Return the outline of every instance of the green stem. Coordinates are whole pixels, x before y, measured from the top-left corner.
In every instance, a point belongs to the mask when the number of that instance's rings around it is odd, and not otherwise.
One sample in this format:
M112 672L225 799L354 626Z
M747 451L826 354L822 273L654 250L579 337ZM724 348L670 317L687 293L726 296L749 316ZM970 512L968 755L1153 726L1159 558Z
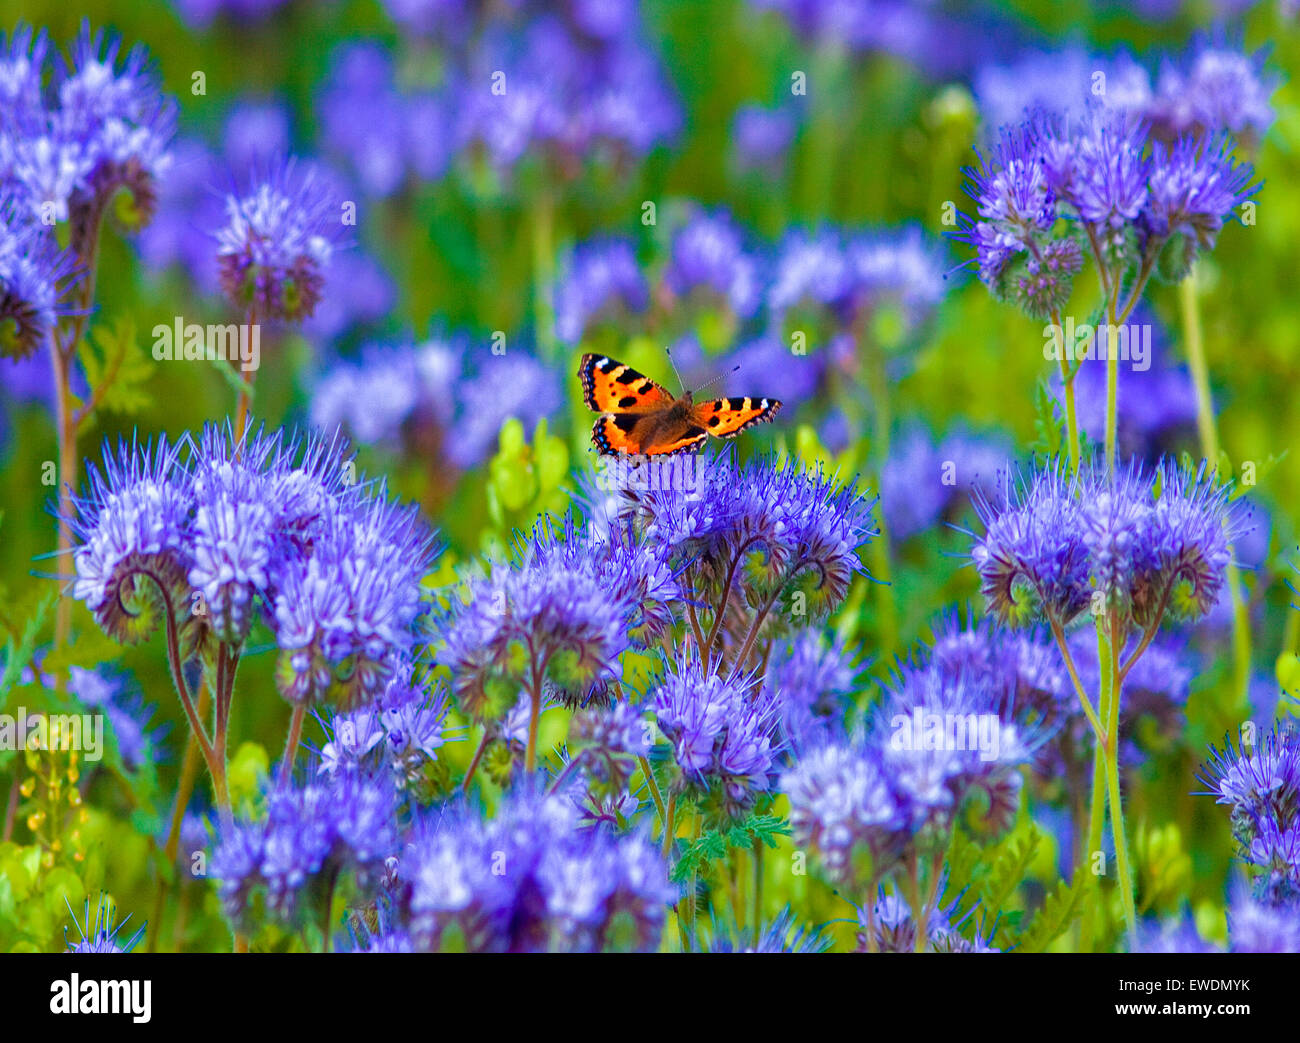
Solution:
M485 727L484 733L469 765L462 783L462 793L468 793L471 782L473 778L491 739L491 731Z
M1108 308L1107 392L1105 439L1105 454L1107 473L1114 474L1116 465L1117 447L1117 393L1119 373L1118 342L1119 332L1113 300Z
M1080 446L1074 385L1075 373L1071 372L1070 364L1065 354L1064 345L1064 329L1059 312L1053 312L1051 317L1056 329L1060 332L1061 343L1057 344L1067 420L1068 447L1071 473L1077 475L1079 470L1080 456Z
M1109 672L1111 694L1107 724L1107 762L1112 830L1122 899L1124 907L1127 929L1131 937L1136 928L1136 913L1133 880L1129 861L1120 787L1118 748L1119 716L1122 700L1121 658L1126 636L1120 630L1118 610L1112 609L1110 613L1110 658L1104 662L1103 672Z
M1203 454L1210 469L1218 469L1221 452L1205 354L1196 288L1196 273L1194 267L1178 286L1186 349L1197 401L1197 423ZM1252 650L1252 644L1247 606L1243 594L1240 570L1230 561L1226 572L1233 609L1233 640L1235 697L1240 705L1248 700Z
M556 344L554 334L554 310L553 297L555 262L554 228L555 224L555 201L550 189L542 189L533 202L533 236L534 314L535 336L539 354L542 359L552 362L556 361Z

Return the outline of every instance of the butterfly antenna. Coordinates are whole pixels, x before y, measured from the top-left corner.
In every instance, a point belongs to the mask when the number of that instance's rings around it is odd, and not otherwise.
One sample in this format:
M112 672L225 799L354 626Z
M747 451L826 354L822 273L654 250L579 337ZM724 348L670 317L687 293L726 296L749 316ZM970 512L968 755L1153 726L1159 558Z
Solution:
M718 375L700 387L693 390L691 394L697 394L701 391L705 390L723 379L727 374L723 373ZM740 371L740 365L734 365L730 372L733 373Z
M684 393L687 390L677 367L671 353L671 347L666 345L665 351L678 382L679 386Z

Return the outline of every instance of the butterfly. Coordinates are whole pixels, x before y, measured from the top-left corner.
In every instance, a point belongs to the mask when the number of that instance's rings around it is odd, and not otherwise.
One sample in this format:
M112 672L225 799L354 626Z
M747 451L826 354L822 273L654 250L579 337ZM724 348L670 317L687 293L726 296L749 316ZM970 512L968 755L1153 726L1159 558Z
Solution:
M592 441L602 454L659 455L698 451L709 436L731 438L754 424L770 421L782 406L780 400L733 397L695 403L689 391L677 399L663 387L627 365L602 355L584 354L578 370L586 406L600 413L592 432Z

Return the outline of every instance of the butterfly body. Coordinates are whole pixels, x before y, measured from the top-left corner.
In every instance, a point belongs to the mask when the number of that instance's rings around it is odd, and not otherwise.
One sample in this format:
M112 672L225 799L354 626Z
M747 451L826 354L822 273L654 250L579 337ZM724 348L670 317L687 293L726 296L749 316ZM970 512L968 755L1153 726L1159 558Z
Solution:
M756 423L770 421L783 404L779 400L732 397L696 403L690 391L678 397L632 368L606 356L588 354L583 356L578 370L587 406L601 414L593 427L592 441L602 454L659 455L698 451L710 436L730 438Z

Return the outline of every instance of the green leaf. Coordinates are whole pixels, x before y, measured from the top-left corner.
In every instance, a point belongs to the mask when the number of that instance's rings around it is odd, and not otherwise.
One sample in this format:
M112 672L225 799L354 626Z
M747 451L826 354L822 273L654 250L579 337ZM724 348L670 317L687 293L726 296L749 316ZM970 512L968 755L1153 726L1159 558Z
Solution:
M1050 944L1063 934L1075 920L1082 916L1093 899L1095 878L1089 873L1079 873L1073 884L1067 885L1063 880L1059 881L1055 889L1047 895L1043 905L1026 927L1018 933L1014 946L1018 952L1037 953L1045 952Z
M6 652L3 672L0 676L0 711L6 706L9 692L21 676L24 669L30 664L37 639L51 608L57 600L57 593L49 592L37 604L35 611L27 618L20 640L15 644L12 635L6 640Z
M150 399L142 388L156 370L151 359L137 339L134 319L127 313L116 319L110 326L96 325L78 347L78 353L90 390L89 402L93 404L82 421L82 429L88 427L97 408L120 414L131 415L137 414L150 404Z
M1030 822L1025 832L1011 835L1002 845L991 867L988 879L982 882L980 887L983 908L986 916L992 918L1004 913L1008 902L1015 893L1025 878L1042 838L1041 831Z

